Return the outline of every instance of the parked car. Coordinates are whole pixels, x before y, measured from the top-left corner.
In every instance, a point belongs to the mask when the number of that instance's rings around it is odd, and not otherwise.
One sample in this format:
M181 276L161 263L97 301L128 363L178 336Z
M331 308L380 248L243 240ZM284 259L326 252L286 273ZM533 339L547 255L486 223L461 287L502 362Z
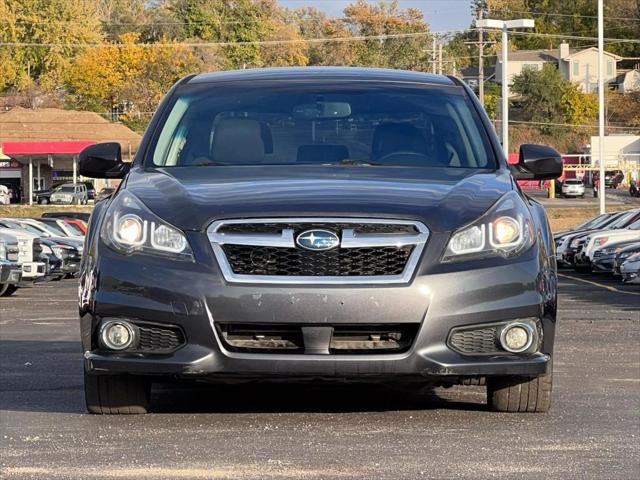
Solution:
M608 227L610 225L616 225L622 217L628 214L625 212L616 212L612 213L607 213L600 215L589 221L577 227L572 231L565 232L554 237L556 244L556 254L557 262L563 266L573 266L575 255L582 238L589 232Z
M575 265L576 269L591 270L595 250L618 242L627 241L640 241L640 211L636 211L629 223L622 228L592 232L583 238L582 247L576 252L575 261Z
M61 212L56 211L52 212L45 212L40 216L43 218L49 218L70 219L79 219L87 223L88 223L91 214L86 212Z
M65 224L69 225L72 230L76 232L76 235L80 235L82 236L86 235L87 231L87 223L82 220L74 218L66 218L63 220Z
M54 184L48 188L43 189L39 190L35 190L33 193L33 201L38 204L42 205L46 205L51 203L50 197L55 190L62 185L59 183Z
M88 203L88 195L86 185L83 183L69 183L58 186L50 195L50 203L55 204L62 204L85 205Z
M624 174L618 170L613 171L609 171L605 172L605 188L617 188L621 184L624 179Z
M97 202L105 199L111 196L116 190L115 188L110 187L106 187L101 190L97 196L95 201Z
M638 240L625 240L623 241L617 241L609 243L605 246L596 248L593 253L591 265L592 271L598 273L614 273L615 267L615 260L618 253L622 249L627 246L637 244Z
M577 197L584 198L585 191L585 187L583 181L579 179L567 179L562 183L561 194L562 197Z
M614 264L614 268L613 272L614 276L621 276L621 267L624 262L631 256L637 253L640 253L640 242L636 242L620 248L616 249Z
M42 249L40 240L37 235L20 229L5 228L0 223L0 240L6 245L8 261L14 262L21 268L22 274L22 279L26 281L36 281L45 279L48 272L48 265L42 257Z
M42 223L55 232L60 236L72 237L80 239L85 235L86 230L84 230L78 226L79 223L83 224L82 220L71 219L73 222L66 221L69 219L45 218L32 218L31 220Z
M627 258L622 264L620 268L622 279L623 282L633 284L640 284L640 253L635 253Z
M72 277L79 273L82 250L73 244L60 239L49 239L42 239L43 253L49 256L50 267L49 272L49 276L59 279L67 277Z
M180 81L159 106L133 165L123 162L119 143L95 144L80 153L79 172L89 178L125 178L115 196L96 204L90 221L79 292L86 403L90 413L146 413L151 382L160 375L203 380L242 378L413 378L423 383L478 384L486 378L488 404L497 411L544 412L550 407L557 282L551 232L542 205L522 193L515 181L555 179L563 172L560 153L543 145L521 145L519 163L510 168L489 120L474 94L459 78L378 69L308 68L251 70L191 76ZM359 129L342 128L336 120L358 118Z
M93 182L89 181L84 181L86 182L83 182L85 186L87 191L87 195L89 200L95 200L96 196L96 191Z
M22 275L21 267L14 260L13 262L8 259L8 252L7 245L4 240L0 236L0 296L10 296L17 290L20 284Z

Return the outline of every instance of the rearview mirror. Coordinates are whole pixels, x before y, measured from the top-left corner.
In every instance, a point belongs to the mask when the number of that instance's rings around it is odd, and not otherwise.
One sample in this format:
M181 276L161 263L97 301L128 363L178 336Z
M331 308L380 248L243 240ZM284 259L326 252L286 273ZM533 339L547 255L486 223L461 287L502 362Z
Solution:
M351 114L351 104L344 102L330 102L319 101L309 104L302 104L294 106L292 114L295 119L310 120L326 120L348 118Z
M519 162L511 167L512 172L516 180L546 180L558 178L562 175L563 167L562 156L558 151L546 145L530 144L524 144L520 146Z
M123 178L130 169L130 164L122 161L121 148L120 144L116 142L109 142L96 144L85 148L79 155L79 171L80 175L93 178Z

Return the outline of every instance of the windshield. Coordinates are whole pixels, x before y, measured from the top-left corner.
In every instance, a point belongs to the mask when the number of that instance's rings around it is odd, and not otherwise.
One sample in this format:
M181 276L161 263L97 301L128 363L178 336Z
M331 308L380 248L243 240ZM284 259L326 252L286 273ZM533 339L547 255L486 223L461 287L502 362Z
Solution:
M73 223L67 222L65 222L67 227L68 228L77 236L84 236L84 233L80 227Z
M631 211L626 213L622 215L615 221L607 226L614 229L618 228L622 228L626 226L629 222L638 213L634 211Z
M9 228L16 229L20 229L28 232L38 236L39 238L44 232L28 224L23 223L19 222L3 221Z
M56 223L52 222L42 222L43 225L46 226L49 231L53 231L55 235L62 236L67 236L67 233L59 226Z
M584 183L580 180L565 180L565 183L568 185L581 185Z
M246 87L199 85L184 88L173 105L154 144L152 162L157 166L296 165L351 165L476 168L493 169L496 165L487 136L472 104L461 87L410 86L385 83L369 84L364 82L356 87L351 84L328 86Z

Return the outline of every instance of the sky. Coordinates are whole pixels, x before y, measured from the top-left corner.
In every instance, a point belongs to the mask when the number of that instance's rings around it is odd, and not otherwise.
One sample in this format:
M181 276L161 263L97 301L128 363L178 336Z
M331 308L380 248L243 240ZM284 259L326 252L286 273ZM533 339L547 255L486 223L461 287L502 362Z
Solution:
M401 8L417 8L423 11L432 31L437 32L454 29L461 29L468 28L471 22L471 15L470 0L399 0L399 4ZM332 15L341 15L344 7L356 0L318 0L314 1L306 0L279 0L279 3L290 8L295 8L305 6L314 6ZM368 3L377 3L377 0L373 0Z

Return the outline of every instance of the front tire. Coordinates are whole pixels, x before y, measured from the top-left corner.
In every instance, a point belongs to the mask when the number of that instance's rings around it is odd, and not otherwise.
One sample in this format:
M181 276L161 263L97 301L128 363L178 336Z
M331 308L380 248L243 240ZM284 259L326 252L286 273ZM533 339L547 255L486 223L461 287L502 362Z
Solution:
M487 378L487 399L490 409L497 412L544 413L549 410L551 403L553 376L552 370L547 374L536 377L522 377L518 376L492 377Z
M86 407L91 414L146 414L149 406L151 384L147 378L128 375L92 375L85 372L84 377L84 383Z
M12 295L17 291L18 287L16 285L8 284L3 285L5 286L0 286L0 296L4 297L8 297Z

